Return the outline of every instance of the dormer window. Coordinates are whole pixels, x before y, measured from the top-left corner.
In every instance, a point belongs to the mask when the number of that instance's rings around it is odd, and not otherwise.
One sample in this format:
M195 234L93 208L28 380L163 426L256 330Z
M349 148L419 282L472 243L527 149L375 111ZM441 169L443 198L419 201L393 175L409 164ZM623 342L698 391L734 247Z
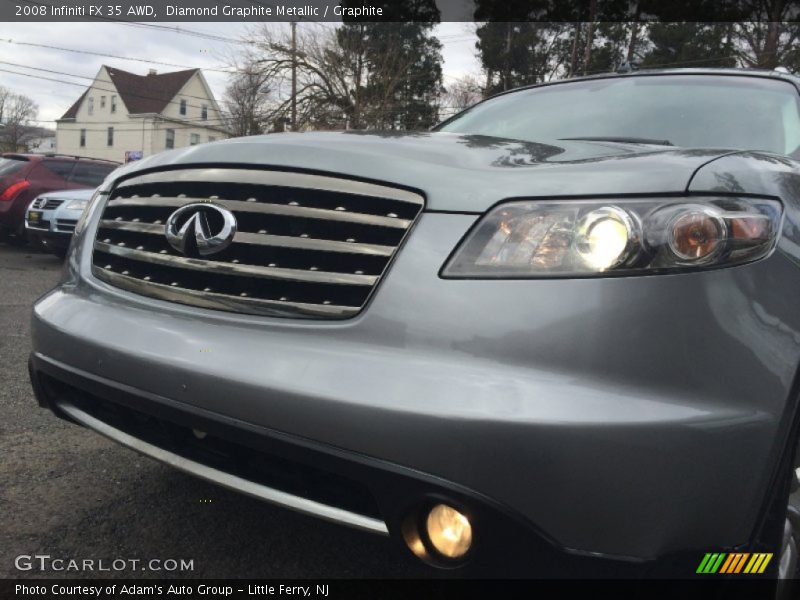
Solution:
M180 114L185 116L187 113L187 104L185 99L181 99L180 102Z

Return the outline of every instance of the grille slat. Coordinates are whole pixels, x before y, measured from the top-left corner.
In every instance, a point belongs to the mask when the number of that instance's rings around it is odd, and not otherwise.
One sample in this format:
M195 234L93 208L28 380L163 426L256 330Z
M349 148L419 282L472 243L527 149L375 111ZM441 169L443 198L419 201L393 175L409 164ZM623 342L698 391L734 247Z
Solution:
M215 182L274 186L334 192L359 196L368 196L383 199L390 199L420 206L424 203L419 194L401 189L363 182L326 176L290 172L247 169L204 168L202 178L198 180L197 173L202 169L172 170L151 173L120 182L115 189L122 192L128 188L151 184L181 184L201 182Z
M346 318L357 315L367 302L425 203L420 194L375 184L308 174L244 169L194 168L148 173L117 184L103 210L94 247L93 272L97 278L128 291L168 301L233 312L289 317ZM165 224L174 210L193 203L210 203L230 211L236 219L236 232L229 246L203 257L190 245L185 255L171 247L165 238Z
M103 278L107 281L121 288L138 293L151 296L150 290L158 290L160 299L168 300L197 306L234 312L242 312L242 306L249 306L254 309L256 313L268 312L277 316L295 316L299 314L316 315L325 315L331 317L351 316L358 312L358 308L348 306L311 304L287 301L279 301L254 298L239 298L213 292L207 292L150 282L145 282L140 279L105 270ZM187 297L192 299L192 303L186 302Z
M146 251L116 246L102 242L95 242L95 249L105 253L133 260L155 264L229 275L236 275L269 279L282 279L308 282L370 286L377 282L378 276L314 271L304 271L295 269L277 268L243 264L238 264L170 255L164 255Z
M238 243L268 246L276 246L288 248L296 248L329 252L336 252L354 254L364 254L380 256L391 256L395 249L395 247L353 242L343 242L313 238L299 238L238 231L234 238L234 243ZM99 225L103 229L113 229L164 236L165 226L138 222L102 220Z
M269 215L279 215L329 221L338 221L401 229L405 229L412 223L408 220L392 217L332 210L312 207L285 205L262 202L251 202L239 200L219 199L213 199L214 203L222 206L236 213L246 212L251 213L261 213ZM151 198L120 198L112 200L108 203L108 208L152 206L161 207L179 207L191 202L206 202L210 200L206 198L149 197Z
M45 210L52 210L57 208L63 204L64 200L49 198L43 203L42 208Z
M58 231L69 232L74 232L75 228L77 224L77 220L67 219L56 219L56 228Z

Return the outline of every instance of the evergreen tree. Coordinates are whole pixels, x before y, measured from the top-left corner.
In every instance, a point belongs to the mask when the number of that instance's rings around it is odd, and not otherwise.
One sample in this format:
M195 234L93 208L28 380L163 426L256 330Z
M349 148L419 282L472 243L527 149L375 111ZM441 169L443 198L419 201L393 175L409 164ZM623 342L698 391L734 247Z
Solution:
M438 121L437 102L442 90L442 66L441 43L433 34L433 28L440 18L434 0L407 0L401 3L384 3L383 22L363 22L345 21L337 33L337 40L354 79L351 127L357 128L408 129L426 129Z
M648 26L649 41L653 44L642 60L642 67L664 67L731 67L737 64L733 44L733 25L728 23L708 23L688 22L686 23L653 23Z

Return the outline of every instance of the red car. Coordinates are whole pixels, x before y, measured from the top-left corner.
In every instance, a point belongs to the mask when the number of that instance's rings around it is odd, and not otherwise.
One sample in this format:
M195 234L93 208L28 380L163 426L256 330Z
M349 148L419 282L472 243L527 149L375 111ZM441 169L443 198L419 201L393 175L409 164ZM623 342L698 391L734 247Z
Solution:
M118 166L116 162L72 156L53 154L27 154L5 153L0 155L0 238L5 238L11 243L23 243L25 239L24 215L27 208L34 198L43 193L68 189L94 188L100 185L107 175Z

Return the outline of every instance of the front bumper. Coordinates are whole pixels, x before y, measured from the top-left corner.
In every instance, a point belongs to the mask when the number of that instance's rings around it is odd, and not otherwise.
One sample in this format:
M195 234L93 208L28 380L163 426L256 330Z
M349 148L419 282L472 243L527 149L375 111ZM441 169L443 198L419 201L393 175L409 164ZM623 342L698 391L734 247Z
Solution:
M490 507L559 551L648 561L682 551L747 546L759 525L791 424L796 395L792 388L800 355L800 322L792 300L800 294L796 265L781 252L755 265L690 275L584 280L516 281L444 281L437 271L475 217L425 213L365 312L345 322L309 322L242 316L184 307L128 294L84 275L38 301L33 317L34 365L59 365L65 370L121 388L155 406L167 406L190 421L195 414L306 440L352 457L361 457L432 480L470 506ZM70 260L87 274L91 248L84 238ZM397 496L413 503L414 486ZM397 516L381 515L391 532Z
M26 235L28 239L43 246L49 250L62 251L66 251L71 241L72 233L55 232L36 228L26 227Z

